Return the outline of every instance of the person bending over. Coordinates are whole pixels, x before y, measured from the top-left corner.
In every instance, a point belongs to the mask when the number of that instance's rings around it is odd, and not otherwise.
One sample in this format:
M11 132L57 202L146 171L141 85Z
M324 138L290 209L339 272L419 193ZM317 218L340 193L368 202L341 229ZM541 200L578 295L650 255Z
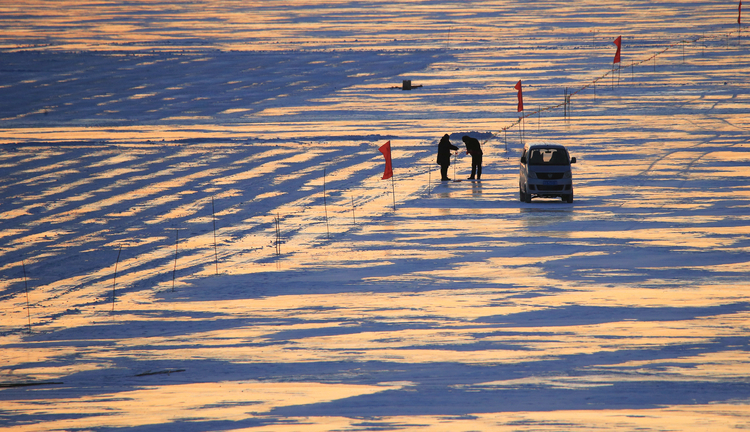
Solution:
M471 176L467 179L474 180L480 180L482 172L482 157L483 153L479 142L477 139L467 136L463 136L462 139L466 146L467 154L470 154L472 158L471 169Z

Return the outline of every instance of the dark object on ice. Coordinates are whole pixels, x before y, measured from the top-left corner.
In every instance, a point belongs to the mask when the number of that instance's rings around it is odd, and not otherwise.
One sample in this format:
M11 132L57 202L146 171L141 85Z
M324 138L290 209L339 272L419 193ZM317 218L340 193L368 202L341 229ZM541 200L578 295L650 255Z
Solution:
M438 145L438 149L437 162L441 167L441 181L446 181L450 180L447 176L447 170L450 165L451 151L454 150L458 150L458 147L452 145L449 139L449 135L445 134L441 139Z
M412 84L411 80L403 80L401 86L397 86L391 87L392 89L411 90L415 88L420 88L423 86L421 85L412 85Z
M0 383L0 388L26 387L29 386L50 385L63 384L63 382L45 381L40 381L38 382L32 382L10 383Z
M464 135L461 140L465 143L467 153L472 156L471 175L468 179L473 180L480 180L482 172L482 159L483 153L481 149L481 145L477 139Z
M156 371L155 372L149 371L134 375L137 377L154 375L161 374L168 374L180 372L184 372L186 370L184 369L166 369L168 370Z

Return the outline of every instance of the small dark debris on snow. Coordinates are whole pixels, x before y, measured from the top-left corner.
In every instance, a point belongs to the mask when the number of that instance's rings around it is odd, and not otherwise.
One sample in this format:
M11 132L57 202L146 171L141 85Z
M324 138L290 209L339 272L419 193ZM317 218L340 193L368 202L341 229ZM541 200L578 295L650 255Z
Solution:
M9 383L0 383L0 388L26 387L30 386L51 385L63 384L63 382L45 381L41 381L39 382L31 382Z
M168 375L172 373L183 372L186 370L184 369L166 369L168 370L154 371L149 371L134 375L137 377L155 375L162 374L166 374Z

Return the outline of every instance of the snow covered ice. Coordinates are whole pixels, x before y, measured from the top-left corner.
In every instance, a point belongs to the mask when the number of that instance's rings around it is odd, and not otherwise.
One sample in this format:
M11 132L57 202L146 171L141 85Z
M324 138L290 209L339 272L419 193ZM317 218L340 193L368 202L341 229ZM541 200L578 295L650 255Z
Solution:
M750 161L749 41L737 25L737 5L724 2L511 2L507 1L309 2L127 2L25 2L22 7L0 5L0 133L0 315L0 425L5 430L263 430L267 431L360 430L734 430L750 427L749 341ZM573 167L575 203L541 199L519 203L518 166L522 141L558 141L579 161ZM484 168L481 182L441 183L435 159L438 139L446 132L459 148L466 133L483 142ZM394 180L381 180L384 164L379 145L392 143ZM466 179L471 158L460 154L448 173ZM522 79L526 119L519 125L515 84ZM622 35L622 68L613 72L614 39ZM565 92L572 95L568 118L562 105ZM423 87L400 91L403 79Z

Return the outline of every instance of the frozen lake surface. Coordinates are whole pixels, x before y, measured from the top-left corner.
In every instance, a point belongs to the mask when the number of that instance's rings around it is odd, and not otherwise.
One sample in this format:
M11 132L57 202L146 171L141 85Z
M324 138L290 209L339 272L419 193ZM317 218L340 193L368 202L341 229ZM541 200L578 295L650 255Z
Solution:
M5 102L0 105L0 314L0 426L13 431L60 430L499 430L734 430L750 427L750 300L750 188L749 43L737 29L737 6L718 1L527 3L503 1L327 2L255 3L35 2L0 7L0 88ZM540 140L564 143L578 161L573 167L575 203L540 199L518 202L518 164L522 142ZM457 146L465 133L479 138L485 153L482 182L440 182L435 158L438 139L447 132ZM395 180L381 180L384 164L378 146L391 141ZM471 159L461 151L448 172L459 179L468 177ZM515 84L522 79L526 119L519 125ZM621 70L611 71L617 36L623 37ZM401 91L403 79L423 87Z

